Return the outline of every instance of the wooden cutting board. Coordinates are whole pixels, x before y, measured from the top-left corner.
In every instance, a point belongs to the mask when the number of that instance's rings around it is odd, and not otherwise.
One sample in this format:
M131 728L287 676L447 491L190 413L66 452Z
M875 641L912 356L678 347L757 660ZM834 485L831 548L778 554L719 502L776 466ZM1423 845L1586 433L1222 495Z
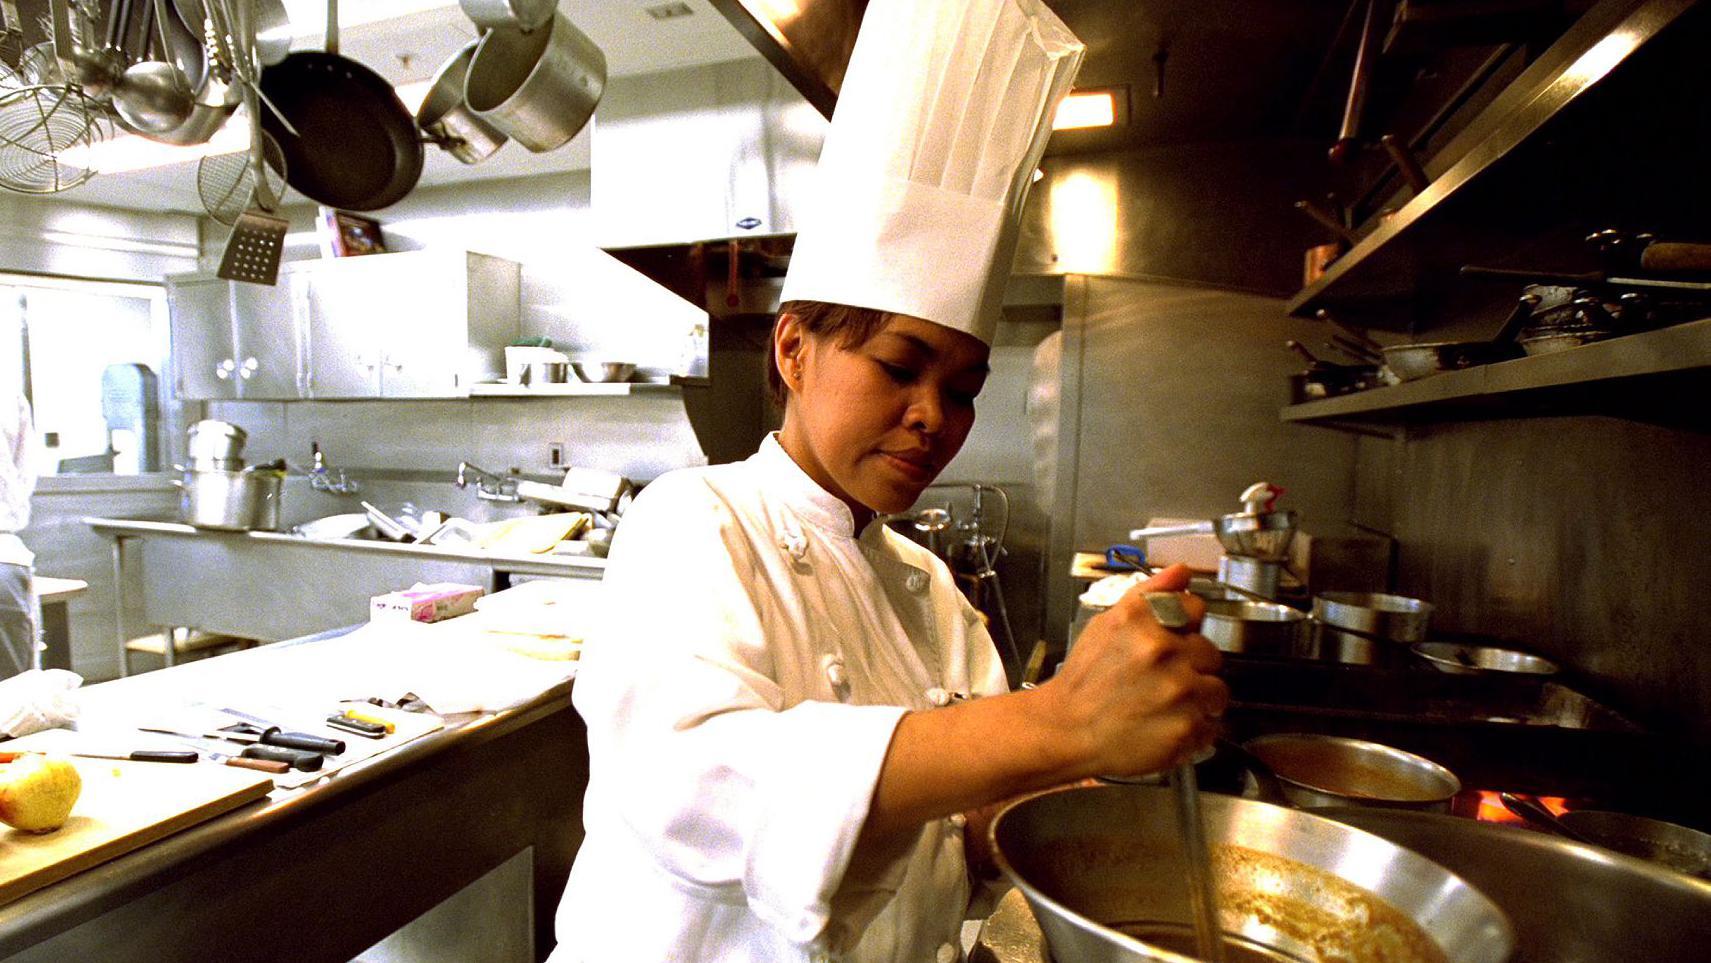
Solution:
M266 796L274 788L270 775L203 761L193 764L150 763L68 757L83 778L82 792L67 823L55 832L37 835L0 826L0 905L201 822ZM0 744L0 750L19 751L32 748L47 751L70 748L74 734L59 729Z

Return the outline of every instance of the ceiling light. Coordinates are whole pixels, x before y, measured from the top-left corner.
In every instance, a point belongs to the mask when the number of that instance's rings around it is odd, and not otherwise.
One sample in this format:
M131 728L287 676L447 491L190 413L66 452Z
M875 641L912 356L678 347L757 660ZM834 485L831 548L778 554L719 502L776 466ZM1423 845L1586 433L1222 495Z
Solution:
M1060 104L1054 116L1052 127L1056 130L1082 129L1114 126L1127 123L1127 105L1126 88L1114 87L1092 90L1072 91Z

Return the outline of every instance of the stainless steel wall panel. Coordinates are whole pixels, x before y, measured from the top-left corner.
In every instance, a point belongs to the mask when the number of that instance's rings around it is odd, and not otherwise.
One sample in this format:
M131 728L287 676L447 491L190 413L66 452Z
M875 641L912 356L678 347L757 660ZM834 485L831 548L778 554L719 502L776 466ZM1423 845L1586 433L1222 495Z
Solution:
M1704 561L1711 520L1704 508L1704 467L1711 464L1711 436L1611 418L1565 417L1439 425L1411 430L1395 496L1396 534L1401 542L1399 590L1434 601L1436 628L1496 636L1560 661L1618 708L1659 727L1711 741L1711 652L1702 612L1710 579Z

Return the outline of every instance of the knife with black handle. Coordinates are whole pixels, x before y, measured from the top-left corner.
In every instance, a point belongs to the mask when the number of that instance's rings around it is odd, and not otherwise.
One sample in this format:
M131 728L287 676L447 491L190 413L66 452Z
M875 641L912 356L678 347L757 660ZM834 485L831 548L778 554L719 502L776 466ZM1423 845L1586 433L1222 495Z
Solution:
M189 750L143 749L126 753L116 752L107 753L84 751L73 751L71 755L88 758L146 762L173 763L196 763L200 753Z

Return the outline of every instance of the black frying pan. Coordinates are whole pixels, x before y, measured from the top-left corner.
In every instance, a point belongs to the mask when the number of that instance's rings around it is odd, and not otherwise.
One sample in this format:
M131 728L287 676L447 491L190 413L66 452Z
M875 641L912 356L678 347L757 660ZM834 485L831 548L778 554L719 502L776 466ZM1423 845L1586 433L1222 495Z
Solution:
M390 84L368 67L337 54L336 9L329 11L327 52L297 51L261 72L260 88L298 132L293 137L270 110L260 111L264 130L277 140L286 161L287 183L305 196L326 206L366 212L395 204L415 186L422 173L425 151L414 118L399 100Z

